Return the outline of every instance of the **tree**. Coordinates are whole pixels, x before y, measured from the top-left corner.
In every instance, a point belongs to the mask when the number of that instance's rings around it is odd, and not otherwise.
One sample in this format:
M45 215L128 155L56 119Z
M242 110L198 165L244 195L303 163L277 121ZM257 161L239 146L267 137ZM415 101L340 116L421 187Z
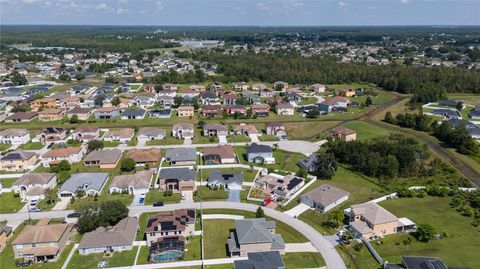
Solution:
M85 79L85 74L83 73L76 73L75 76L76 81L77 80L81 80Z
M415 234L417 238L417 240L424 242L427 242L433 239L437 233L435 229L432 225L428 224L421 224L417 226L417 230Z
M100 107L102 107L105 99L105 97L106 96L100 95L96 97L94 101L95 106Z
M129 172L134 170L136 165L135 161L131 158L126 158L122 160L120 165L121 171L125 172Z
M393 117L391 112L389 111L387 112L386 113L384 119L384 121L390 124L396 124L395 118Z
M373 101L369 95L365 101L365 105L368 107L372 105L373 103Z
M9 77L14 86L22 85L26 85L28 82L25 76L21 74L16 71L13 71L10 75Z
M77 223L78 230L81 234L92 231L101 226L106 227L115 225L122 219L128 216L128 209L121 201L116 200L106 201L100 203L96 202L92 202L82 206L76 210L81 215Z
M64 73L63 73L61 74L60 74L58 79L62 82L70 82L71 80L70 76L68 74Z
M328 219L327 221L332 227L337 228L344 222L345 216L342 210L335 210L328 215Z
M182 105L184 100L185 99L181 96L175 96L174 99L174 106L177 107Z
M26 112L31 111L31 107L27 105L23 104L19 104L12 108L11 112L15 113L18 112Z
M79 120L78 117L79 116L75 114L71 116L69 120L69 123L73 124L77 124Z
M263 211L262 207L259 206L256 211L256 218L263 218L265 217L264 210Z
M57 165L53 165L50 167L50 171L54 173L58 173L63 171L67 171L71 170L71 166L69 162L66 160L61 160Z
M117 95L116 97L112 98L111 104L114 106L118 106L120 103L120 99Z
M320 115L320 111L316 108L313 109L310 110L310 112L309 110L306 116L308 118L316 118Z
M319 178L324 179L331 179L335 173L335 172L337 168L337 161L334 155L330 153L319 153L318 155L317 153L317 158L313 166L314 168L312 173Z
M96 140L93 140L89 141L87 145L89 146L87 148L88 152L89 152L97 150L102 150L104 148L104 144L103 141L95 139Z

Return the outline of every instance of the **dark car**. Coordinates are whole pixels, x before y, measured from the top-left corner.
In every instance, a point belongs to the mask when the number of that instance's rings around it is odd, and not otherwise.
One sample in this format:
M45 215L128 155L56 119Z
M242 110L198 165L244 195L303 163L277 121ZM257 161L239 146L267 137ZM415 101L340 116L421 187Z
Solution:
M47 149L51 149L54 145L54 143L50 143L47 148Z
M80 217L80 213L76 212L70 214L69 215L68 213L67 218L79 218Z
M32 261L30 260L26 261L21 261L16 263L16 267L27 267L31 265L32 263Z
M164 202L162 201L158 201L154 203L153 206L155 207L159 207L164 206Z

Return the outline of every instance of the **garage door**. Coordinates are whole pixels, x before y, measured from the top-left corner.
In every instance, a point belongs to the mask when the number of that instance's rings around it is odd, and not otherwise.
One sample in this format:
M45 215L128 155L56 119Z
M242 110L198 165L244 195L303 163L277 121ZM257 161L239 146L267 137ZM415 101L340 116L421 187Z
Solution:
M192 186L185 186L187 187L182 187L182 191L193 191L194 189L194 187Z

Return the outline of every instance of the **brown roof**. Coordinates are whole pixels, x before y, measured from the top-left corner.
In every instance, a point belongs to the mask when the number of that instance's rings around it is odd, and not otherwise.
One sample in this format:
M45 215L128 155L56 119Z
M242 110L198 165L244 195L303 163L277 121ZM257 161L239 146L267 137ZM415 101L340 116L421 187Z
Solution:
M343 127L336 127L329 130L329 133L334 134L346 135L355 134L356 132L356 131Z
M74 108L66 112L68 114L85 114L90 112L90 109L88 108Z
M121 128L123 129L113 130L109 130L108 133L104 136L107 137L112 136L116 137L117 136L121 138L128 138L132 137L134 133L134 129L132 128Z
M382 207L375 203L365 203L361 204L351 205L352 210L355 215L361 215L373 225L386 223L398 221L398 218L394 215Z
M127 152L127 157L131 158L137 162L157 162L160 158L161 156L160 149L132 149Z
M86 248L106 247L115 246L121 246L132 245L136 235L138 227L138 219L131 217L126 217L118 222L118 224L108 229L100 227L95 230L91 232L85 233L82 239L79 244L79 249Z
M53 108L47 108L49 109L44 109L44 110L39 112L40 115L51 114L61 114L62 112L62 110Z
M110 188L114 187L121 188L126 188L130 186L132 186L137 189L148 189L153 175L153 171L151 170L145 170L134 173L135 174L119 175L114 177L110 185Z
M33 256L53 256L57 254L59 250L58 247L35 247L33 248L25 248L23 251L23 255L28 256L32 255Z
M258 134L259 132L255 125L251 124L238 124L240 125L235 125L232 127L234 132L248 132L249 134L253 134L257 133Z
M219 155L222 159L225 158L233 158L235 157L235 153L233 147L229 145L225 144L227 145L218 145L214 147L207 147L203 149L204 156L213 155Z
M101 112L111 112L119 109L116 107L99 107L101 108L97 108L96 111Z
M55 173L29 173L25 174L14 182L13 185L21 185L40 184L47 184L51 179L55 177Z
M88 126L79 126L81 127L77 127L74 131L76 133L94 133L98 131L99 129L98 127Z
M37 243L42 243L57 242L61 239L64 234L70 232L73 228L73 224L45 224L44 222L40 222L35 225L27 225L12 243L12 245Z
M4 120L23 120L32 119L38 116L38 113L36 112L18 112L11 115Z
M49 151L42 155L42 158L53 158L66 157L70 156L74 154L77 154L82 150L81 147L69 147L65 148L53 149Z
M172 230L172 228L177 231L181 231L185 230L186 224L195 223L195 209L179 209L172 212L167 212L159 213L158 215L150 217L147 222L146 233L158 231L164 226L164 230Z

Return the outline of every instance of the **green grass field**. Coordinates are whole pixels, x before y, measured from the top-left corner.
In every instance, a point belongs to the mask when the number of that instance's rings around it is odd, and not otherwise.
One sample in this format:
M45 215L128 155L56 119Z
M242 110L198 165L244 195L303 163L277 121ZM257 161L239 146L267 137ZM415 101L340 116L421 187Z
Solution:
M390 130L381 127L367 122L361 121L351 121L343 124L342 126L356 131L357 133L357 139L360 140L364 140L382 136L386 136L390 134L391 132Z
M20 148L26 150L39 150L43 148L45 146L40 142L31 142L31 141L25 144L20 145Z
M333 127L341 123L340 121L323 121L321 122L291 122L285 124L286 132L289 139L296 140L318 140L324 132Z
M87 255L81 255L76 252L72 257L67 267L69 269L77 269L75 268L83 269L96 268L99 262L104 260L108 261L107 267L116 267L129 266L133 265L138 248L138 245L129 251L115 252L111 257L107 257L102 253L98 253Z
M448 266L461 267L480 268L480 259L478 259L478 251L480 248L480 230L470 225L472 219L463 216L449 205L450 198L429 197L424 198L404 198L384 201L380 204L398 217L406 217L418 224L430 224L440 233L446 232L447 237L439 240L433 240L427 243L415 242L410 245L405 245L401 242L410 235L403 234L391 236L380 240L382 244L378 246L374 244L375 248L384 259L393 262L399 262L401 255L419 255L440 257Z
M24 205L23 201L22 203L20 197L15 197L13 192L8 192L0 194L0 213L2 214L18 212Z
M4 179L0 179L0 184L1 184L3 188L10 188L13 184L18 178L2 178Z
M228 192L222 189L214 190L209 188L205 186L198 186L197 189L197 194L194 198L195 201L200 201L200 197L202 201L225 200L228 198Z
M203 228L204 244L205 258L208 259L221 258L225 258L229 256L228 253L227 241L229 237L230 230L235 229L234 220L215 219L215 220L203 220L204 227Z
M150 205L158 201L162 201L166 204L169 204L176 203L180 202L181 197L181 193L173 193L172 196L164 196L164 192L161 192L157 190L152 190L147 193L147 194L145 198L145 205Z
M325 266L326 264L321 254L319 253L298 252L298 253L293 252L289 253L286 253L281 257L285 265L285 268L293 268L297 269L302 268L319 268Z

